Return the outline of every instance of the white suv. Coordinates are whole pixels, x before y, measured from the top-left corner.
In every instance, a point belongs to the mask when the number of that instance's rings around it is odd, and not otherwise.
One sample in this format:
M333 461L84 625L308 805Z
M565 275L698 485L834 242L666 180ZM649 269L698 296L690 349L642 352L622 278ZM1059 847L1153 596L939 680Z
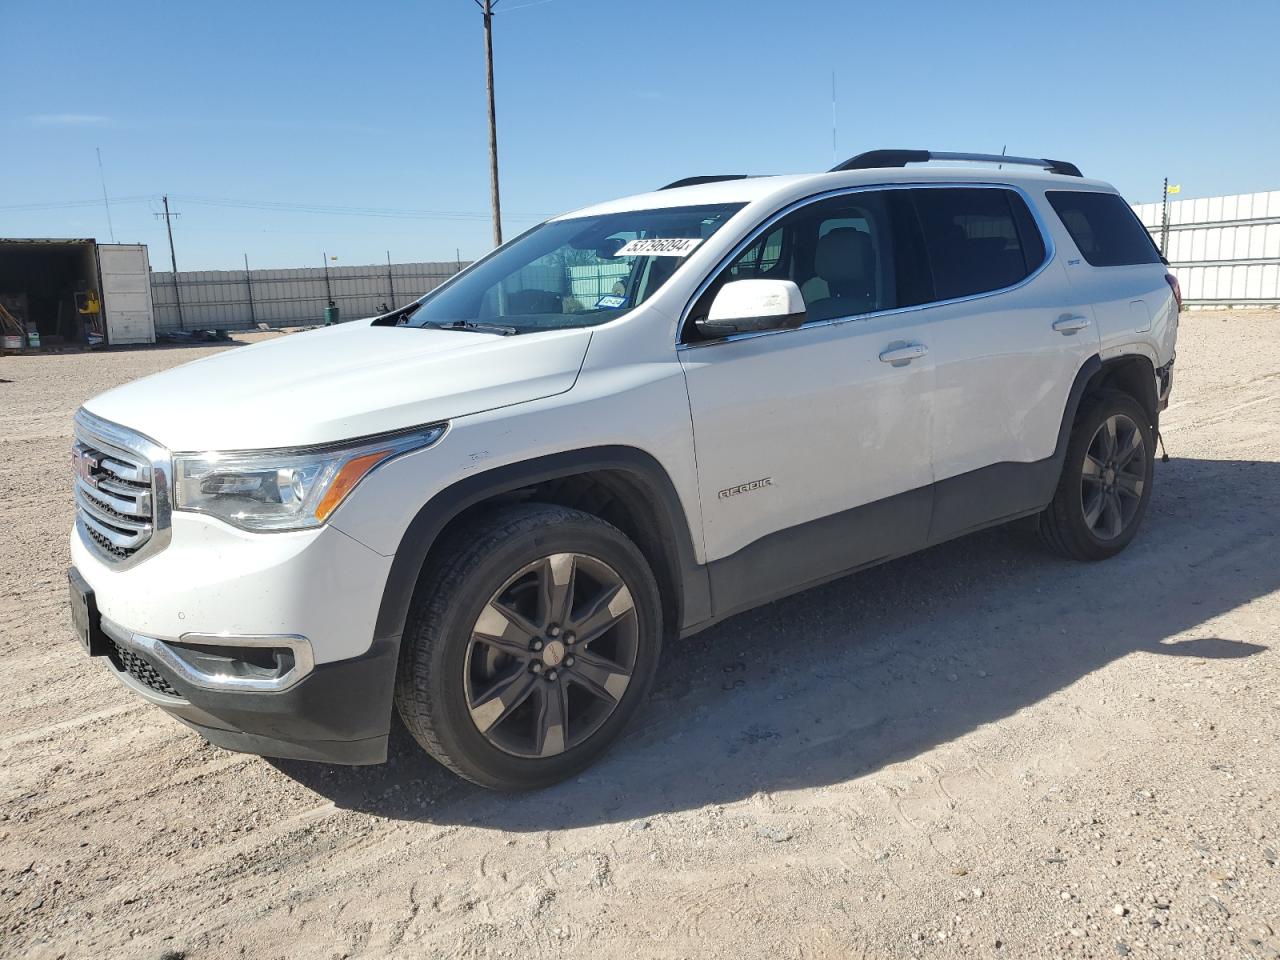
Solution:
M416 303L385 316L230 350L95 397L76 416L72 607L81 641L132 689L224 748L357 765L384 760L393 705L423 748L460 775L491 788L539 787L581 770L614 740L646 699L664 638L690 634L739 611L987 526L1034 515L1048 544L1069 558L1096 560L1116 554L1135 536L1150 498L1158 420L1169 394L1179 306L1177 288L1146 232L1114 189L1059 161L879 150L817 176L701 177L555 218L512 240Z

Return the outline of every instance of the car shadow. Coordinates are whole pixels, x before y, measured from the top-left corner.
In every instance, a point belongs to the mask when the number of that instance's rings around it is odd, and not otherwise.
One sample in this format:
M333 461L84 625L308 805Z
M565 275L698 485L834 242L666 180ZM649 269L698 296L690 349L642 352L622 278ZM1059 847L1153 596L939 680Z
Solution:
M502 795L463 783L423 753L398 721L393 726L389 761L382 766L347 768L282 760L269 761L288 776L345 808L397 819L531 831L623 821L738 800L758 792L836 784L921 753L1036 703L1122 656L1193 657L1209 661L1252 656L1268 648L1195 628L1280 587L1280 565L1274 560L1280 529L1280 463L1179 458L1157 466L1155 494L1141 534L1124 554L1100 564L1059 560L1040 548L1025 522L970 536L751 611L668 647L649 703L613 750L579 778L530 795Z

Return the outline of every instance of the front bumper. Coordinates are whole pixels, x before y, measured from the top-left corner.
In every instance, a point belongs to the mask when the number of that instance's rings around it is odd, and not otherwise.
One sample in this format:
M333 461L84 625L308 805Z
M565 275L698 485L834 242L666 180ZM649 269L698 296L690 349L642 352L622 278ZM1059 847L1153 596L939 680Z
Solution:
M398 638L377 639L365 654L346 660L315 665L305 676L281 690L212 689L210 684L194 681L189 671L174 666L182 661L157 655L156 639L135 634L103 617L100 626L106 641L103 659L126 687L201 734L213 744L232 750L270 756L348 764L370 764L385 761L398 648Z
M391 561L331 526L290 534L249 534L202 515L174 514L172 541L162 550L123 570L104 562L72 531L71 558L83 587L92 593L91 613L102 642L91 646L130 689L224 748L265 755L351 764L380 762L385 759L399 638L372 636Z

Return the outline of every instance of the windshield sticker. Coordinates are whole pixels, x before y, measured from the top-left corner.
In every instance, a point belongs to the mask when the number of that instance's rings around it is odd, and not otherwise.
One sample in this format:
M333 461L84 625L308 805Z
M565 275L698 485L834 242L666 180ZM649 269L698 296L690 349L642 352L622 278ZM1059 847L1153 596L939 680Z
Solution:
M630 241L617 252L616 256L664 256L683 257L688 255L702 242L702 238L644 238Z
M627 298L625 296L611 295L600 296L595 305L595 309L615 309L622 308L626 303Z

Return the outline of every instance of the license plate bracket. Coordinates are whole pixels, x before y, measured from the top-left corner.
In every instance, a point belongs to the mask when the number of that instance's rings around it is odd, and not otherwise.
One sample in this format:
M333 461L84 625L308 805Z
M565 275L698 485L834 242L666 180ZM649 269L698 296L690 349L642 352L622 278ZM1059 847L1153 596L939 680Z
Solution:
M101 619L96 603L93 590L75 568L69 568L68 573L69 596L73 628L82 648L90 656L102 656L106 654L107 639L101 628Z

